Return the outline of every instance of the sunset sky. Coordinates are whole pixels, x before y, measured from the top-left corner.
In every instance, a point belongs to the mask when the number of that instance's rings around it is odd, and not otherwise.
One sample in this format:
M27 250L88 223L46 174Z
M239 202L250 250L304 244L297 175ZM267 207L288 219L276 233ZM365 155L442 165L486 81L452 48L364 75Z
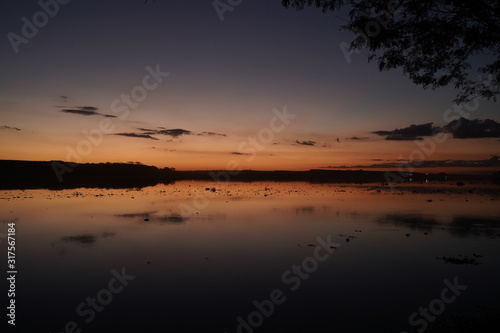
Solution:
M179 170L224 169L230 161L236 161L241 168L259 170L305 170L319 168L393 169L406 160L425 158L424 167L416 171L447 172L491 172L500 170L498 102L476 101L458 112L452 102L457 92L450 87L432 91L413 84L400 71L378 72L375 63L367 63L367 53L352 54L349 63L339 45L352 41L352 34L338 29L346 17L341 13L323 13L314 7L300 12L282 7L279 0L246 0L223 15L222 22L211 1L153 0L68 1L36 29L28 39L23 37L23 24L44 19L37 1L4 0L0 5L2 41L0 45L0 159L77 161L82 162L122 162L135 161L160 167L174 167ZM468 126L459 133L444 127L461 115ZM11 33L21 37L25 42L13 43ZM289 118L275 120L285 112ZM93 133L90 139L84 133Z

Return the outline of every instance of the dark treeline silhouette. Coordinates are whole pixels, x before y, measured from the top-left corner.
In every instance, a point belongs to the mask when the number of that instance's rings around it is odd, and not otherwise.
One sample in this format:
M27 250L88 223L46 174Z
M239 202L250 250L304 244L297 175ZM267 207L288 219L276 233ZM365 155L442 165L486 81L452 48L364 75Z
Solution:
M387 183L385 171L337 170L281 171L258 171L248 170L230 171L226 170L184 171L176 171L172 168L162 168L134 163L103 163L73 164L60 161L30 161L0 160L0 189L33 189L37 188L56 189L87 187L116 188L127 188L153 186L159 183L168 183L183 180L218 181L302 181L314 183ZM453 181L493 180L491 175L463 175L438 173L434 174L414 173L400 178L406 181L444 180ZM499 179L497 173L494 179Z
M496 173L492 175L492 181L497 184L500 184L500 172L496 172Z
M327 182L340 183L356 183L379 182L386 182L384 172L377 171L345 170L320 170L298 171L263 171L243 170L237 171L215 170L213 171L176 171L174 175L178 180L182 180L187 179L191 180L232 181L303 181L317 183Z
M86 187L121 188L126 188L152 186L161 181L167 181L172 178L169 174L170 168L160 169L156 167L139 164L121 163L75 164L67 163L60 161L30 161L0 160L1 179L0 186L1 189L18 189L39 188L56 189Z
M399 182L449 181L492 181L494 177L490 175L462 174L453 174L437 173L433 174L425 173L406 173L400 174L396 171L391 171L389 176L387 171L342 170L312 169L308 171L260 171L248 170L232 171L224 170L202 171L176 171L171 173L175 180L192 180L215 181L301 181L313 183L383 183L389 185L387 181L392 181L391 175L396 176Z

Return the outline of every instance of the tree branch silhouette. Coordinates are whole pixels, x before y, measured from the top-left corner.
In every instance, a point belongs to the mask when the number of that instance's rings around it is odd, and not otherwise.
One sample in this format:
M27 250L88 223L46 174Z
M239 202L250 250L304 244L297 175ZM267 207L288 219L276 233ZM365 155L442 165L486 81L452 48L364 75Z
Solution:
M349 52L358 52L363 49L368 49L368 60L377 62L379 71L399 69L414 83L423 87L434 89L452 84L458 92L454 102L463 103L478 97L495 101L500 92L500 2L484 0L308 0L282 0L282 5L287 8L303 9L308 6L315 6L325 12L338 11L344 8L348 9L349 22L340 27L356 34L349 47Z

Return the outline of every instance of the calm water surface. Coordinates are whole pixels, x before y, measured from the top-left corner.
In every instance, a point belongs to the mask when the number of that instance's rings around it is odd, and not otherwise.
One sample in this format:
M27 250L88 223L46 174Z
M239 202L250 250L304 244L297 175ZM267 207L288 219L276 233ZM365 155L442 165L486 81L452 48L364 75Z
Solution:
M103 189L1 191L0 204L1 233L7 233L7 223L15 221L17 244L16 326L24 332L65 332L67 325L76 332L140 331L145 332L329 332L413 332L431 322L416 314L410 323L408 318L421 307L433 306L436 319L463 313L473 313L480 307L499 307L500 284L500 196L471 183L464 186L423 184L391 191L374 186L360 186L296 183L244 183L210 184L186 181L168 185L129 190ZM446 279L452 283L468 286L448 303L441 301ZM455 265L435 258L445 256L474 259L478 264ZM127 275L122 283L115 276Z

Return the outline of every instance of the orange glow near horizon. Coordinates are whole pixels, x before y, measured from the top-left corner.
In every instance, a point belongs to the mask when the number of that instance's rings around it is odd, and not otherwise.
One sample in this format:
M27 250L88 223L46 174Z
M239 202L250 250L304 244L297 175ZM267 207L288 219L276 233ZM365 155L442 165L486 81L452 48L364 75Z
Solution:
M487 161L498 146L497 138L489 138L461 140L450 138L437 144L431 137L418 141L390 141L369 133L354 139L348 136L339 137L324 133L304 135L299 123L290 123L286 130L273 133L271 141L261 134L268 128L274 113L270 113L261 121L262 127L249 128L243 133L230 131L231 124L220 125L222 134L212 132L194 131L187 135L146 137L133 137L116 135L120 133L132 133L139 125L131 125L115 119L109 121L115 131L108 133L99 133L96 129L103 118L91 119L79 116L83 120L77 123L73 115L63 121L56 116L56 121L39 119L38 129L31 120L27 130L3 129L0 133L0 140L10 144L0 146L0 158L16 160L58 160L83 163L117 162L122 163L137 162L158 167L172 167L178 170L221 170L236 169L259 170L286 170L301 171L313 169L342 169L383 171L399 169L412 172L445 173L494 173L500 169L494 166L472 167L432 167L418 168L419 162L423 158L424 162L465 160L474 161ZM416 161L414 170L409 170L402 165L409 160ZM154 127L146 124L141 126Z

